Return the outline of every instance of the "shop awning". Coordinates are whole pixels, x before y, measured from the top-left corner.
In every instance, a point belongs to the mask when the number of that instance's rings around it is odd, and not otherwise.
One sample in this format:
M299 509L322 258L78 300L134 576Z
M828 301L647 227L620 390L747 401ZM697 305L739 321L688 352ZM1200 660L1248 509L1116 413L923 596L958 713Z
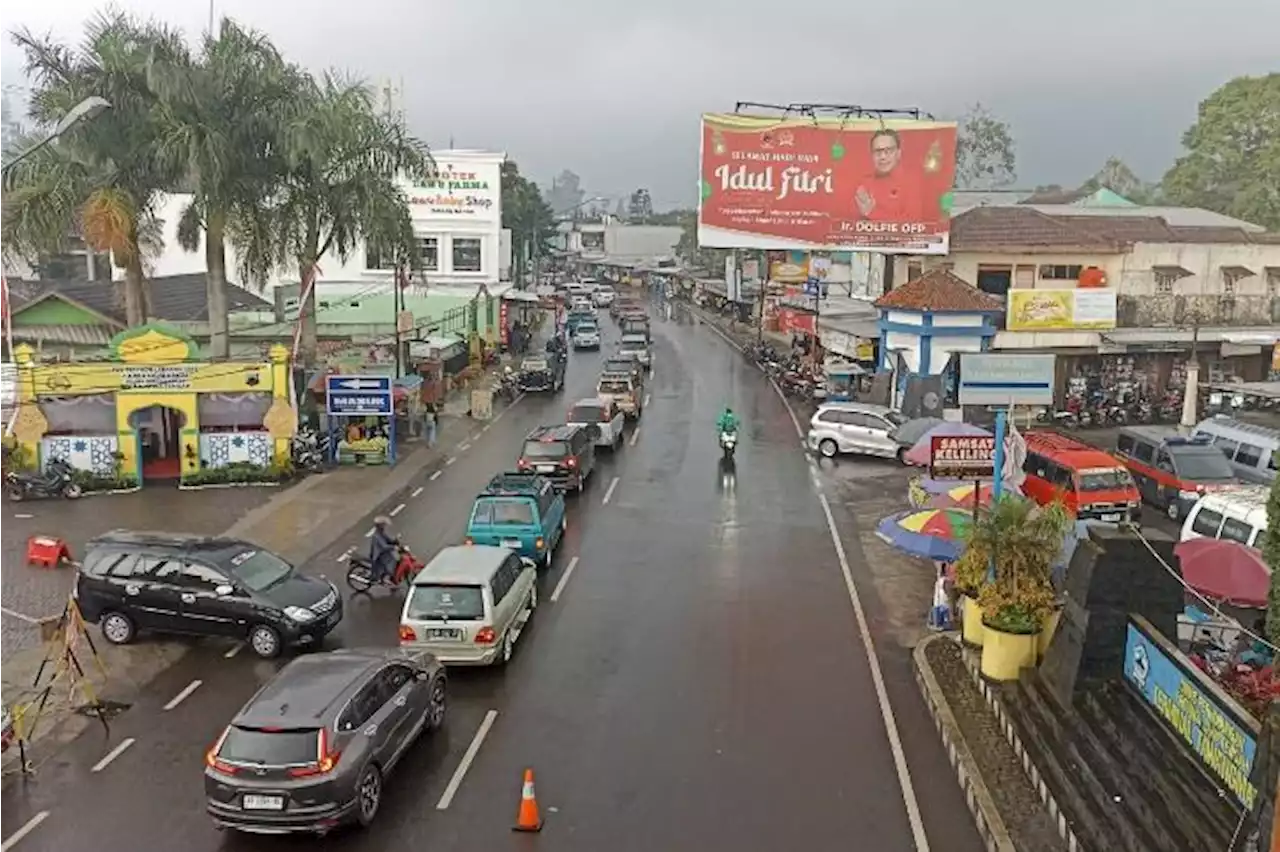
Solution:
M502 298L507 301L535 304L540 303L540 297L535 293L523 290L510 290L502 295Z
M1247 396L1252 396L1270 399L1280 399L1280 381L1261 381L1257 382L1225 383L1216 383L1206 385L1210 390Z

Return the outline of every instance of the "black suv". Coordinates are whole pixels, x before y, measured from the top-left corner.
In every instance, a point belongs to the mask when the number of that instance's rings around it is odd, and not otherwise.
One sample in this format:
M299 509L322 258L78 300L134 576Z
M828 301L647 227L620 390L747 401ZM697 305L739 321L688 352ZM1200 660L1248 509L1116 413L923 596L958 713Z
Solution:
M129 644L141 630L245 639L256 654L267 659L278 655L284 646L316 643L342 621L342 600L332 583L298 573L287 561L255 545L241 540L131 531L113 531L90 541L77 575L75 594L80 611L87 621L100 624L105 638L114 644Z
M582 426L561 424L561 425L537 427L527 435L517 464L521 471L532 471L549 479L561 490L581 491L595 464L595 434Z

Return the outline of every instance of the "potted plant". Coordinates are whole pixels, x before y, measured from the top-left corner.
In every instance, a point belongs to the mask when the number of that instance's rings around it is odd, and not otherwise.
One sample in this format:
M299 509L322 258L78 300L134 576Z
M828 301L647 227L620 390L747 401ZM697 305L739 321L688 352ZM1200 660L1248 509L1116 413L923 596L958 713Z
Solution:
M955 580L955 589L958 596L963 642L972 647L981 647L983 643L982 613L978 601L981 590L986 585L991 558L991 553L981 537L975 537L972 526L964 553L956 563Z
M1021 669L1036 664L1039 639L1055 607L1051 578L1052 562L1060 552L1071 523L1070 515L1060 501L1043 508L1021 496L1005 495L979 516L971 531L966 556L978 561L985 553L987 565L994 565L994 573L980 589L977 602L982 614L982 672L992 680L1014 680Z

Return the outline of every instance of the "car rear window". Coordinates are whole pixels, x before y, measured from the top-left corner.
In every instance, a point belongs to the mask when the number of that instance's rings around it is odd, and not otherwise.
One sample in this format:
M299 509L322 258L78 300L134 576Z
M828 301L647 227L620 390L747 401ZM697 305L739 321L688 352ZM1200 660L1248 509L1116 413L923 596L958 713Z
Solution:
M476 523L484 523L498 525L529 525L534 523L534 515L533 506L530 500L518 498L491 498L477 501L472 520Z
M319 728L294 729L273 729L267 730L248 727L232 726L223 741L218 756L226 761L273 766L306 765L317 761Z
M600 392L611 394L625 394L630 392L629 382L623 381L601 381L598 388Z
M574 407L570 413L570 423L594 423L606 421L606 412L603 406L596 404L589 405L578 405Z
M1130 488L1135 484L1127 470L1120 468L1108 470L1091 470L1078 474L1078 488L1082 491L1099 491Z
M564 457L567 453L567 448L564 441L542 441L530 440L525 443L523 454L524 458L537 459L556 459Z
M623 348L643 348L647 346L647 340L642 336L625 335L621 341Z
M407 615L409 619L422 621L463 620L481 620L484 616L484 605L481 587L472 585L432 584L416 584L413 588L407 604Z

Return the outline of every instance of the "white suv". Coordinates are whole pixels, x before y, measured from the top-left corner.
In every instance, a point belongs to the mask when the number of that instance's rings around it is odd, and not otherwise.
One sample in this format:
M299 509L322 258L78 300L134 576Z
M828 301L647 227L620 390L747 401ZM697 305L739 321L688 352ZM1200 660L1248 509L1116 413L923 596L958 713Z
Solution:
M821 405L811 420L807 440L808 447L831 459L842 452L892 458L900 458L901 448L891 436L892 432L905 421L901 414L885 406L853 402L832 402Z

